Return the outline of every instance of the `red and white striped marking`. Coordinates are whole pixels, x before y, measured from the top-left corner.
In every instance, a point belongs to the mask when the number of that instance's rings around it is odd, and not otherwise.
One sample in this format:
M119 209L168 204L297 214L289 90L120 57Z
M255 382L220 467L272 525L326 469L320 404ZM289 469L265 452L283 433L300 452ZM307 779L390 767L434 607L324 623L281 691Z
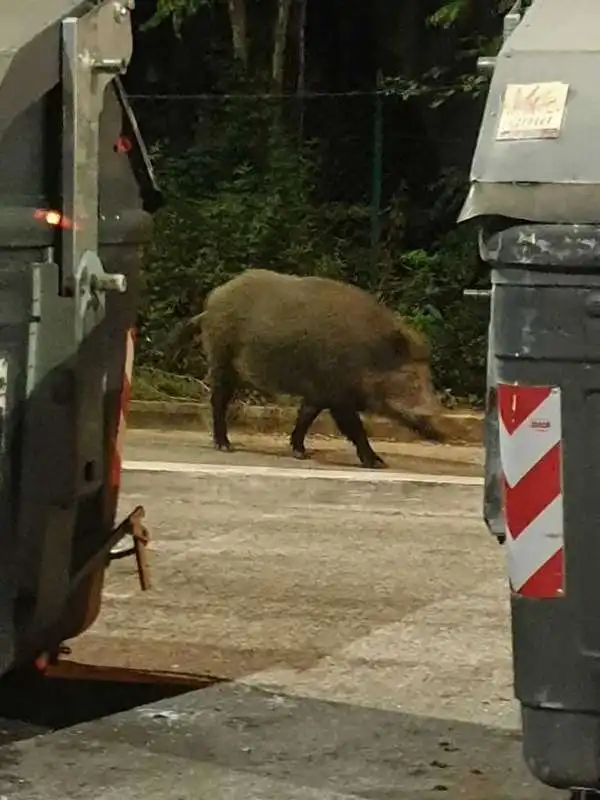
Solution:
M135 347L135 329L131 328L126 331L126 348L123 381L120 402L119 418L115 437L112 463L111 468L111 481L113 488L119 489L122 467L122 459L123 447L126 430L126 415L128 410L130 399Z
M507 533L506 540L509 578L512 590L521 595L539 598L561 597L564 592L564 523L563 514L561 393L559 387L545 387L499 384L498 395L501 458L504 480L505 513Z

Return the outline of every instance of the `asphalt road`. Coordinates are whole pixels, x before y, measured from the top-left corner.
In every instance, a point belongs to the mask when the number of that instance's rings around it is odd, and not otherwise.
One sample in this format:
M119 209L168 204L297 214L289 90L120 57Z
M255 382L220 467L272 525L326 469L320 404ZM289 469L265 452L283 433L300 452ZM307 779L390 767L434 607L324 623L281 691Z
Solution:
M110 569L102 615L92 629L73 644L73 659L91 663L212 674L231 682L10 747L9 786L0 768L0 794L18 800L78 799L267 800L366 798L373 800L432 797L529 800L556 796L530 779L520 757L518 709L513 699L508 607L502 550L481 524L481 454L474 450L380 447L395 469L375 472L354 468L351 448L316 441L320 454L313 463L299 463L285 455L284 441L243 441L240 453L216 455L202 437L138 433L128 439L122 495L122 513L142 502L152 534L151 560L153 589L145 594L138 590L133 564L119 560Z

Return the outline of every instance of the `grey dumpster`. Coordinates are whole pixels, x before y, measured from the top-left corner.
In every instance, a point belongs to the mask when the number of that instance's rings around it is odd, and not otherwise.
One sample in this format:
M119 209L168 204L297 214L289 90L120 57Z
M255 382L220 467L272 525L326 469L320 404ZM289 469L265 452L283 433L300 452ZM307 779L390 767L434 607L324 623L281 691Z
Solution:
M486 485L501 489L503 522L511 602L515 691L522 707L523 749L528 766L541 782L559 788L600 789L600 474L600 177L598 74L600 63L600 4L595 0L535 0L504 44L495 66L472 169L471 188L460 219L480 218L480 253L491 269L493 300L491 312L488 379L497 399L487 412L495 415L495 425L488 424Z
M0 335L0 673L32 661L42 652L54 652L62 640L80 633L97 614L103 575L114 543L119 471L118 439L131 357L131 330L135 324L140 245L149 238L155 191L142 142L119 80L131 57L132 41L129 0L90 2L74 0L23 0L0 9Z

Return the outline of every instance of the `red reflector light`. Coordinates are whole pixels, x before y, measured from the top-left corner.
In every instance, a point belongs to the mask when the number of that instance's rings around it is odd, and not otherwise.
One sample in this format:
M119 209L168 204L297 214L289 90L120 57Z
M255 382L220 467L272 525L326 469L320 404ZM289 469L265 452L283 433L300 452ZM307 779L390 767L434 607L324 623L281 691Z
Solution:
M41 653L35 660L34 665L37 670L42 673L46 671L50 663L50 657L48 653Z
M52 227L59 227L65 229L73 228L73 226L68 218L62 215L59 211L51 209L36 209L34 213L34 218L44 222Z
M114 147L116 153L123 154L130 152L132 148L132 143L130 139L126 137L119 137L116 141Z
M62 217L60 213L55 211L48 211L45 216L45 220L49 225L54 226L60 226L62 221Z

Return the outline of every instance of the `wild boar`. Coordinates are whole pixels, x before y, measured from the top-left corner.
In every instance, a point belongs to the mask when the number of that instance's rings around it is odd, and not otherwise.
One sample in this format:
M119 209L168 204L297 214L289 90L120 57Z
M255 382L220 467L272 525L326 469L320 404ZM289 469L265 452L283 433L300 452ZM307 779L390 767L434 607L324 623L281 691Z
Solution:
M306 457L304 441L310 427L321 411L328 409L342 435L353 443L362 466L371 468L385 465L370 444L358 412L369 412L385 416L411 428L426 438L443 439L438 423L441 409L432 384L429 365L430 349L425 337L410 327L405 321L366 292L352 285L330 279L282 274L263 269L249 269L209 293L202 313L185 324L188 329L201 329L202 343L208 361L213 423L213 439L216 448L231 450L226 421L227 409L241 381L267 393L292 395L303 398L289 442L295 457Z

